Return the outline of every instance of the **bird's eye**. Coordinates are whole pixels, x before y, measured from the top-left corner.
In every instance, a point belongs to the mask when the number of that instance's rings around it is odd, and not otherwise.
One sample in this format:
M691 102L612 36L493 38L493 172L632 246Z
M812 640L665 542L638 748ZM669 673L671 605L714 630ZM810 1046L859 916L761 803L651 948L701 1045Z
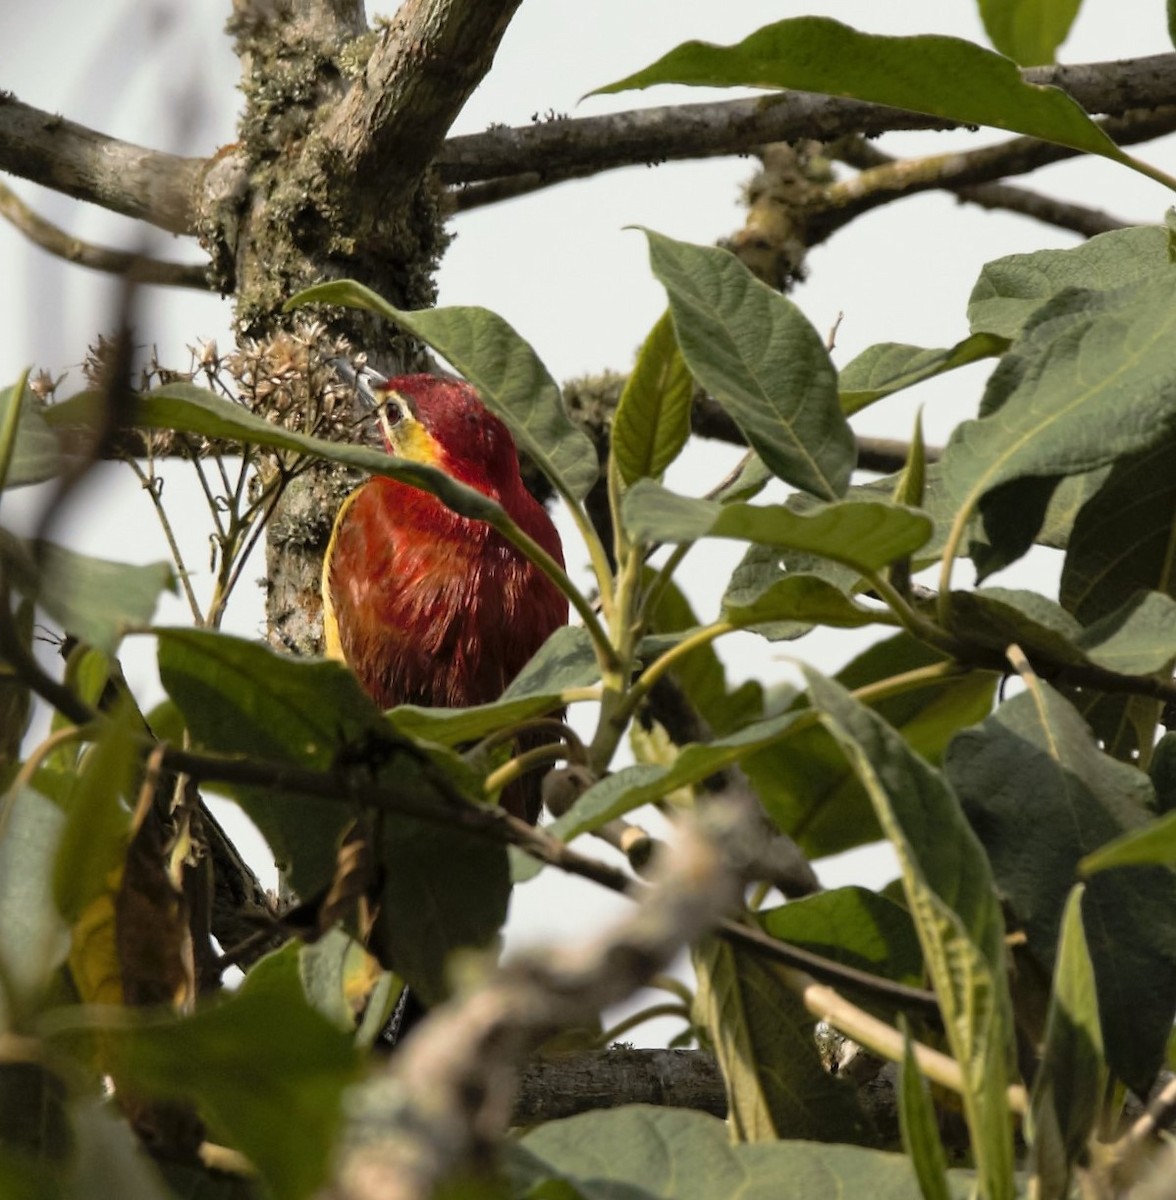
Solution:
M385 420L388 426L395 426L404 418L404 410L399 401L395 400L390 400L385 404L384 411Z

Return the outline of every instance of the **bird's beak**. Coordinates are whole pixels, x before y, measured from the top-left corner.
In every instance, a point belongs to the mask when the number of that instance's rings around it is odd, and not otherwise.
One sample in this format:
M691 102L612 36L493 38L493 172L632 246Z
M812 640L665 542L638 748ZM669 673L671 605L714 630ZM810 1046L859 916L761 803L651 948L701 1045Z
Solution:
M378 390L389 382L387 378L370 367L363 367L358 372L348 360L341 358L335 358L330 361L338 376L353 388L359 401L365 408L379 410L382 404L382 399Z

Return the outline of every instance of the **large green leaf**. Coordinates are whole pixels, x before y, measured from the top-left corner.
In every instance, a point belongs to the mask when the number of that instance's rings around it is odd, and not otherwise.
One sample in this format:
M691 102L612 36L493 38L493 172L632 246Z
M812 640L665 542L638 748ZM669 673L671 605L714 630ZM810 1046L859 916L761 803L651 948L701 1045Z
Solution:
M110 887L110 873L122 865L130 834L130 793L139 763L139 753L133 735L141 730L141 720L136 712L124 705L83 760L81 769L73 778L66 823L53 871L54 898L61 914L72 926L90 903Z
M985 332L1009 339L1018 337L1030 316L1049 299L1069 289L1110 291L1172 269L1167 250L1168 234L1162 226L1141 226L1101 234L1067 250L1052 249L1008 256L988 262L982 269L968 302L968 316L973 333Z
M1125 831L1146 827L1150 819L1151 784L1145 774L1102 753L1078 713L1054 689L1036 680L1029 691L1004 703L981 727L962 733L950 746L945 766L985 847L1009 909L1025 930L1029 951L1048 973L1053 970L1065 903L1081 859ZM1108 1060L1116 1074L1136 1090L1146 1091L1159 1066L1176 1008L1176 873L1159 867L1102 873L1091 880L1081 903L1086 934L1095 968Z
M1059 593L1060 603L1084 624L1115 619L1114 612L1130 602L1138 589L1152 589L1169 597L1176 596L1176 557L1171 550L1176 541L1176 437L1171 437L1141 455L1115 462L1100 489L1081 508L1074 522L1064 562ZM1066 693L1111 751L1124 759L1150 746L1159 714L1159 703L1139 696L1100 694L1089 690Z
M461 949L486 947L494 941L506 919L511 888L511 875L506 846L457 828L384 814L376 853L383 877L371 942L382 963L400 975L428 1006L439 1002L449 994L451 955Z
M996 1200L1014 1196L1012 1128L1006 1093L1013 1050L1010 1003L1006 992L1003 923L985 853L966 821L946 779L913 752L896 731L837 684L806 667L812 701L826 727L841 746L872 801L877 819L898 856L905 894L944 1019L949 1044L963 1074L963 1104L977 1166L981 1193Z
M723 619L741 628L748 628L764 633L771 641L781 637L781 623L853 628L880 622L897 625L897 619L879 607L869 608L856 603L837 587L816 575L788 573L745 605L733 603L729 596L724 600ZM790 628L783 636L791 636Z
M142 566L118 563L87 556L48 542L26 543L0 528L0 565L16 588L39 605L69 633L101 649L113 652L127 630L146 626L152 618L161 592L176 588L170 566L163 562Z
M765 26L729 48L697 41L684 43L647 68L596 91L604 94L665 83L707 86L743 86L792 89L838 95L891 106L970 125L988 125L1032 136L1136 166L1067 94L1057 89L1027 83L1009 60L961 39L939 36L889 37L864 34L834 20L821 17L800 17Z
M315 769L329 769L338 759L371 749L374 755L391 756L400 765L407 783L421 786L409 752L347 669L341 663L295 659L275 653L262 644L204 630L160 629L158 657L161 682L184 716L196 748L230 754L243 754L277 763L288 762ZM342 834L355 815L344 803L280 793L272 789L218 786L236 799L260 829L294 890L305 899L314 895L331 879Z
M64 961L69 948L69 934L53 900L53 866L66 820L58 807L44 796L27 788L6 793L0 801L0 1027L12 1031L14 1020L28 1018L23 1009L36 1001L48 982L53 971Z
M259 644L203 630L162 630L158 660L163 684L184 714L195 743L202 748L323 770L347 765L366 779L439 806L445 803L432 780L434 770L447 769L452 780L473 790L474 782L455 774L451 755L438 764L391 726L341 663L284 657ZM372 951L430 1001L444 993L447 956L457 946L485 946L504 921L510 886L505 847L463 831L394 812L374 814L378 919L371 938ZM357 805L286 793L276 789L235 786L229 790L259 827L299 896L312 898L332 879L343 833L358 817Z
M481 307L459 307L412 311L399 310L365 286L345 279L305 289L287 302L286 309L318 303L360 308L377 313L414 334L441 354L476 387L485 405L508 425L519 447L528 454L560 490L580 500L587 494L598 475L597 457L591 439L570 420L563 406L558 386L529 344L503 318Z
M60 449L56 438L43 419L40 408L25 385L25 376L16 385L0 390L0 487L12 487L39 482L53 477L60 467Z
M431 708L408 705L399 706L388 714L391 724L407 736L452 746L482 738L498 730L531 718L548 714L563 705L562 692L588 687L599 679L600 670L590 637L582 626L563 626L554 632L496 702L466 708Z
M737 502L726 503L681 496L650 480L642 480L629 491L623 505L623 519L635 538L646 541L689 542L705 537L725 537L806 552L865 571L873 571L914 552L931 536L932 522L920 512L881 502L843 501L800 512L784 505L755 506Z
M285 429L203 388L179 382L128 399L125 412L127 423L143 428L164 429L235 441L316 457L397 480L435 495L456 513L501 527L507 514L488 497L435 468L362 445L327 441ZM93 393L84 393L45 411L52 428L92 427L101 420L104 397Z
M541 1125L521 1138L522 1151L509 1162L512 1180L517 1195L564 1197L573 1193L543 1190L545 1180L567 1180L583 1200L714 1200L728 1197L743 1200L812 1200L816 1197L870 1196L880 1200L919 1200L920 1192L908 1157L844 1145L826 1145L794 1140L732 1146L725 1122L705 1114L678 1109L635 1105L597 1111ZM952 1195L964 1200L973 1181L964 1172L952 1172Z
M826 729L811 725L794 729L775 744L746 758L742 764L766 809L779 828L793 837L809 856L821 857L876 840L882 836L869 797ZM982 719L990 711L996 680L990 673L972 672L935 681L877 702L876 711L901 732L907 743L930 762L936 763L952 736L960 729ZM943 661L937 653L904 633L870 647L839 672L836 679L846 688L857 688Z
M952 627L962 638L1002 652L1013 641L1029 652L1039 652L1050 661L1060 664L1089 664L1126 674L1143 675L1159 671L1176 659L1176 599L1158 592L1136 592L1120 607L1085 628L1061 606L1036 592L992 587L953 593Z
M1030 1169L1041 1180L1041 1196L1067 1197L1071 1170L1084 1157L1098 1121L1107 1083L1095 977L1083 926L1081 885L1071 890L1064 911L1050 1003L1042 1062L1034 1083L1031 1105L1033 1135Z
M1058 46L1065 40L1082 0L979 0L980 12L988 35L996 49L1023 66L1053 63Z
M258 1169L278 1200L298 1200L313 1193L327 1178L335 1135L341 1124L343 1092L360 1077L360 1062L351 1037L306 1003L299 975L297 946L291 945L255 966L240 989L224 1001L183 1020L167 1020L127 1029L125 1020L103 1031L104 1043L117 1066L117 1076L141 1094L179 1097L195 1102L215 1139L241 1149Z
M825 1070L814 1039L816 1021L765 958L716 938L709 938L695 948L692 956L698 982L693 1019L707 1029L722 1074L728 1098L728 1117L734 1139L740 1142L771 1142L781 1138L805 1138L831 1142L862 1141L868 1128L852 1088Z
M910 1157L918 1178L923 1200L947 1200L950 1195L946 1158L939 1131L938 1118L928 1085L919 1072L912 1041L904 1025L904 1054L900 1065L898 1094L900 1127L903 1145Z
M917 935L908 910L881 894L861 887L847 886L804 897L756 914L757 921L765 931L782 941L868 973L914 986L921 984L923 977L923 959ZM879 1006L863 995L860 1000L875 1008Z
M667 290L678 344L693 377L723 405L767 466L783 480L828 501L845 493L856 458L855 441L838 403L836 373L820 336L794 304L754 276L735 256L724 250L687 244L646 229L653 272Z
M1033 324L999 366L988 387L1000 402L986 401L988 415L957 427L941 465L943 482L962 519L973 511L982 496L1011 481L1028 477L1047 478L1088 472L1124 456L1141 452L1170 436L1176 427L1176 407L1169 401L1176 384L1176 271L1167 271L1111 292L1066 293L1035 313Z
M952 347L945 349L929 349L898 343L883 343L870 346L841 370L838 383L842 410L851 415L880 399L933 377L983 359L1002 353L1008 346L1007 339L984 333L976 333Z
M689 437L693 379L676 342L671 315L667 312L657 322L644 343L619 399L611 427L612 452L624 482L630 484L643 477L659 477L680 452Z

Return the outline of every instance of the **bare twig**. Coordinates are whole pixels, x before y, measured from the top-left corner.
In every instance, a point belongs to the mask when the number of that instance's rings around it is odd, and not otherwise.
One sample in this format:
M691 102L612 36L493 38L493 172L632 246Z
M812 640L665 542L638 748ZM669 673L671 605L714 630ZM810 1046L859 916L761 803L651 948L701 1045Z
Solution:
M806 213L809 245L818 244L858 215L904 196L937 189L957 191L1008 176L1025 174L1046 165L1079 156L1080 151L1026 137L1017 137L996 145L965 152L898 161L860 140L852 141L839 156L865 168L856 177L830 186L810 205ZM1147 140L1176 130L1176 106L1170 105L1150 111L1102 121L1102 128L1118 145ZM1013 200L1024 212L1027 198L1014 195ZM1080 216L1088 223L1091 219L1091 210L1082 208ZM1044 207L1031 214L1046 219ZM1068 221L1080 219L1076 208ZM975 202L984 203L984 193Z
M0 214L37 246L62 259L97 270L130 278L140 283L183 287L206 291L210 288L205 267L197 263L189 264L155 259L139 254L96 245L78 238L39 216L4 184L0 182Z
M60 117L22 103L9 93L0 93L0 169L77 198L146 222L173 233L189 234L195 231L195 197L205 160L163 153L112 138Z

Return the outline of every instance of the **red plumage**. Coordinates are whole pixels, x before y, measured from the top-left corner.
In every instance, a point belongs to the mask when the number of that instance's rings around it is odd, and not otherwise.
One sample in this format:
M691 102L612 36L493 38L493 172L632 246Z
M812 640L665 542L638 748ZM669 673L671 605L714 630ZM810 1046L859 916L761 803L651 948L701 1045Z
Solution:
M328 652L343 658L382 708L408 703L430 706L465 706L494 701L553 631L567 622L567 601L550 580L487 524L455 514L431 495L384 477L373 477L350 495L340 510L324 564L323 593ZM546 511L524 487L513 440L505 425L484 407L473 388L460 381L426 375L394 377L377 390L389 406L385 433L389 452L431 464L498 502L519 526L562 565L560 538ZM532 778L503 798L508 808L533 820L538 816L537 782Z

